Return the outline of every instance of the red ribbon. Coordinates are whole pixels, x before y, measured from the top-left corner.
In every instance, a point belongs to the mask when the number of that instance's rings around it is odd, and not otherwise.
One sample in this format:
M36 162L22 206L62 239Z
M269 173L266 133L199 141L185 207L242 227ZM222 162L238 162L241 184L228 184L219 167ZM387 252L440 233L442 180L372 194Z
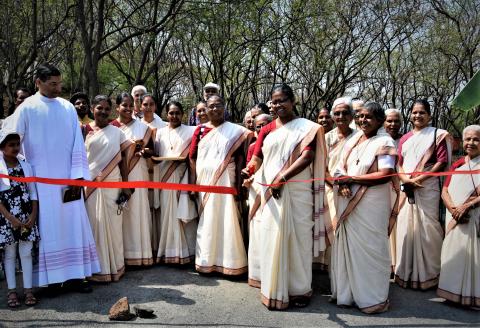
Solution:
M399 176L403 175L416 176L422 175L431 176L446 176L462 174L462 175L469 174L480 174L480 169L478 170L457 170L453 171L433 172L425 172L395 173L383 175L381 177L371 178L372 179L378 179L388 177ZM324 181L322 180L331 181L338 181L348 179L351 177L347 176L342 176L340 177L331 177L323 179L315 179L299 180L295 180L291 179L286 182L281 182L277 184L268 184L258 183L261 185L267 187L274 187L288 183L293 182L302 182L306 183L316 181Z
M237 195L237 191L234 187L200 185L172 183L145 181L113 182L105 182L69 179L44 178L40 177L17 177L0 174L0 178L6 178L17 182L32 183L32 182L56 185L61 185L78 186L96 188L114 188L118 189L125 188L137 188L160 189L186 191L202 192ZM454 171L434 172L392 173L381 177L388 177L404 175L417 175L440 176L446 176L460 174L480 174L480 170L458 170ZM273 185L258 183L267 187L280 185L293 182L301 182L305 183L322 180L320 179L309 179L305 180L290 180ZM346 176L336 177L327 178L324 180L332 181L346 179L350 178Z
M44 178L40 177L14 177L2 174L0 174L0 178L7 178L15 181L29 183L33 182L56 185L61 185L78 186L96 188L138 188L161 189L185 191L204 192L223 194L237 195L237 191L234 187L214 186L186 184L145 181L113 182L105 182L69 179Z

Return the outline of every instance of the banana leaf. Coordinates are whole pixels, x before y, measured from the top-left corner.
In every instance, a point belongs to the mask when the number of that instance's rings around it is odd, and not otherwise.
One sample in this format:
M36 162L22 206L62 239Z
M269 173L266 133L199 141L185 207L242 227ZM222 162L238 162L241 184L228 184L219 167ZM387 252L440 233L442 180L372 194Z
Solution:
M452 102L452 107L461 110L465 112L468 111L477 106L480 105L480 71L477 71L473 77L465 86L455 98Z

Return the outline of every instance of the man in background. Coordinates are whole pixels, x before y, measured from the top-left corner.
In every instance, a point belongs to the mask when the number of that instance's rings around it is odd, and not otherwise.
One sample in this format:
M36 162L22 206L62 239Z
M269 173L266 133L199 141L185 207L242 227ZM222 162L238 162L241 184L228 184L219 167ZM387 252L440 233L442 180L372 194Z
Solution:
M27 98L32 95L31 94L31 93L27 88L21 87L15 91L15 109ZM12 114L11 112L10 114Z
M208 98L214 95L220 95L220 87L218 84L211 82L208 83L203 86L203 92L202 96L204 101L206 102ZM197 121L195 108L194 107L191 111L189 118L189 125L191 126L195 126L201 123ZM231 116L227 109L225 107L224 116L224 117L226 121L230 121L231 120Z
M78 119L79 122L81 126L87 125L93 121L89 116L90 108L90 103L88 97L88 95L82 92L78 92L74 94L70 97L70 102L74 107L77 113Z

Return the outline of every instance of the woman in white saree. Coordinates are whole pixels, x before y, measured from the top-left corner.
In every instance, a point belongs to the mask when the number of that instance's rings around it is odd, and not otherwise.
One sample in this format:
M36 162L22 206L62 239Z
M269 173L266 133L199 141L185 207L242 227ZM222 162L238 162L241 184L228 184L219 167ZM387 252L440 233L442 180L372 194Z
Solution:
M325 224L323 220L323 198L326 157L323 129L317 124L305 119L296 117L294 106L295 102L293 90L287 85L283 84L272 90L271 105L278 118L262 128L258 137L252 159L243 171L244 176L250 176L260 169L261 174L260 183L272 185L261 195L260 242L261 295L262 303L269 309L286 309L290 304L300 307L308 305L312 292L312 257L325 249ZM294 180L308 180L299 182ZM285 185L288 180L293 180Z
M100 273L94 275L88 280L103 282L118 281L123 275L125 271L122 228L123 220L123 215L117 212L118 206L116 202L121 192L128 198L131 193L129 188L124 190L108 188L86 188L85 193L87 210L96 246L101 269ZM126 157L126 150L132 144L120 129L109 124L109 117L111 113L112 102L107 96L99 95L92 100L92 109L95 121L86 126L87 133L85 143L90 172L94 181L104 182L116 181L128 181L128 175Z
M197 215L194 203L185 192L164 189L159 191L158 202L155 206L159 211L160 234L157 249L157 262L181 264L189 263L195 255L195 243L197 224L195 219ZM195 127L188 126L181 124L183 115L183 106L177 102L172 102L167 105L167 118L169 125L156 131L155 152L161 157L169 157L173 160L162 160L158 166L158 177L154 181L188 184L188 173L186 161Z
M439 205L440 199L440 182L439 177L420 174L411 174L415 172L439 172L450 166L451 158L451 138L447 131L428 126L431 116L429 103L425 100L418 100L413 105L410 118L413 125L413 130L403 136L400 140L398 148L399 156L399 173L406 173L399 176L402 183L402 191L399 206L399 213L396 228L396 255L395 280L401 287L425 290L434 287L438 284L438 278L440 271L440 258L443 236L443 230L439 221L440 211Z
M253 133L242 127L224 120L224 101L220 96L214 95L207 99L207 114L210 120L203 126L197 126L192 141L190 152L190 183L203 185L236 187L239 191L241 187L240 170L245 162L246 150ZM199 219L196 242L196 255L195 262L197 271L203 273L219 272L228 275L241 275L247 271L247 258L240 225L240 215L236 200L233 195L201 192L198 199ZM197 196L193 192L192 197Z
M156 100L154 96L148 93L140 96L141 106L141 111L143 115L141 122L149 126L152 130L156 131L166 126L167 126L167 122L163 121L156 113L157 109Z
M155 97L148 93L146 93L140 96L141 112L143 116L140 121L152 129L152 139L155 140L156 131L168 125L156 113L157 109ZM160 189L148 189L148 195L152 220L152 234L151 239L153 256L155 257L158 251L158 248L161 230L160 218L159 197ZM159 181L159 166L154 164L150 158L147 158L147 164L150 181Z
M402 117L401 113L398 109L390 108L385 111L386 118L384 124L385 132L391 136L394 141L395 147L398 148L398 145L402 136L400 132L402 125ZM396 223L390 234L390 251L392 263L392 275L395 271L396 255ZM391 186L391 197L392 201L399 200L400 186L400 181L398 176L393 176ZM398 202L395 207L398 212Z
M402 117L400 110L394 108L390 108L385 111L386 119L384 123L384 128L386 133L387 133L391 136L394 141L396 147L398 147L399 141L400 143L400 139L403 135L399 132L403 124Z
M248 199L249 211L248 215L249 229L248 258L248 284L253 287L258 288L261 286L260 281L261 272L260 267L260 251L262 247L260 237L261 213L261 196L265 191L265 187L255 182L260 181L262 174L262 165L259 170L254 175L244 181L242 185L248 189ZM261 128L272 121L272 117L267 114L260 114L255 117L255 129L257 134L260 132ZM255 146L255 141L249 146L249 150L247 156L247 161L248 163L253 155L253 153Z
M342 97L335 100L332 107L331 114L337 127L325 134L325 138L328 157L328 170L332 176L341 159L345 149L345 144L360 130L355 130L350 127L350 125L353 120L352 100L348 97ZM328 210L332 224L332 230L338 220L336 211L338 203L338 188L327 181L325 188L326 208ZM331 252L331 248L329 245L325 252L320 255L320 262L324 270L327 270L330 265ZM334 242L332 239L330 243Z
M459 174L448 177L442 192L442 198L447 209L446 222L446 234L441 253L441 266L440 277L437 294L442 297L452 302L480 310L480 183L480 174L476 173L469 174ZM467 155L461 158L452 165L451 171L473 171L480 170L480 125L472 125L465 128L463 132L463 146Z
M151 215L148 197L148 189L142 188L137 188L130 198L124 211L123 230L125 261L126 265L138 266L143 265L153 265L151 238ZM132 119L133 106L133 99L131 95L127 93L122 93L116 98L118 118L110 123L118 127L124 132L128 139L132 141L132 146L130 146L127 166L129 172L128 181L148 181L149 178L146 158L153 154L153 148L152 131L148 126L137 119Z
M385 119L384 111L378 103L371 102L366 104L358 113L358 121L362 132L358 133L347 142L345 151L335 174L338 179L340 197L338 205L338 222L336 227L335 238L332 248L332 261L331 276L332 298L339 305L350 306L354 304L364 313L379 313L388 310L389 304L388 296L389 290L390 265L389 242L388 237L389 227L393 226L392 205L389 197L385 198L390 192L389 175L394 172L396 153L393 141L387 134L377 134Z

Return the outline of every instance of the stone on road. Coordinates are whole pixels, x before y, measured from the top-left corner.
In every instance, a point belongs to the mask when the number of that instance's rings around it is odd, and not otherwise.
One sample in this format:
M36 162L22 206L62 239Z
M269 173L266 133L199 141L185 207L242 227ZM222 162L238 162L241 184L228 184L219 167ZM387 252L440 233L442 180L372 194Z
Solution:
M108 316L110 320L123 321L127 321L133 319L134 316L130 313L130 308L129 304L128 299L127 297L123 297L120 299L110 308Z

